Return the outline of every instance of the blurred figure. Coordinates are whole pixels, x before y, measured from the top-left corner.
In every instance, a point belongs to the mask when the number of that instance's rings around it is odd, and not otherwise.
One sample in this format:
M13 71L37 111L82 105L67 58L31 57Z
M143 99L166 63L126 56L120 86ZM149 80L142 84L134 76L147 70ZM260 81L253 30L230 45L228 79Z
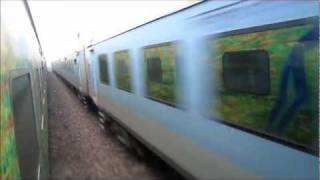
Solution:
M296 42L298 43L294 46L289 54L282 72L281 80L280 84L278 97L270 113L266 130L268 132L273 132L280 136L283 135L288 124L293 120L293 116L297 113L299 109L305 101L307 97L307 90L306 77L304 63L304 55L305 51L317 45L318 39L319 27L316 25ZM294 91L294 99L291 105L285 110L285 106L288 100L288 85L290 74L292 74L293 85ZM281 111L285 111L279 121L273 128L275 122Z

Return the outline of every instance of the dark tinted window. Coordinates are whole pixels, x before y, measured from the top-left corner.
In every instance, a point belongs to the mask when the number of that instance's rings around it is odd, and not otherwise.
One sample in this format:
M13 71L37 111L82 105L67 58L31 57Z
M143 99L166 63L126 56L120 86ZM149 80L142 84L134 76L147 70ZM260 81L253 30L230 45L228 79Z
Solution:
M270 88L269 67L269 56L267 52L262 50L254 50L250 51L246 51L228 52L224 53L223 58L223 81L224 87L227 91L240 92L260 94L267 94Z
M107 57L107 55L105 54L101 54L103 55L99 55L98 60L99 58L99 62L100 76L100 81L105 84L109 84L108 68Z
M16 141L20 170L22 179L36 179L37 175L37 171L39 154L39 148L37 139L36 118L34 112L34 108L31 87L31 83L29 74L27 74L13 79L12 84L12 102L13 108L14 122Z
M159 57L151 57L147 59L147 64L148 68L147 69L148 77L150 81L162 82L162 72L161 61Z
M120 59L118 62L118 67L119 69L118 70L120 74L126 74L128 70L127 65L126 67L126 63L124 59Z

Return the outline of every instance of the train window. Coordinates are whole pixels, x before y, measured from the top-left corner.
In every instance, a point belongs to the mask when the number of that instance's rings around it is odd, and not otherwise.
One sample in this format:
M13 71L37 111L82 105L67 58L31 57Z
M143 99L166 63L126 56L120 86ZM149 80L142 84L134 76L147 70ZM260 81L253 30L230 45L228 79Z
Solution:
M107 54L106 56L106 54L102 54L98 56L99 62L100 78L100 82L104 84L109 84L108 68Z
M11 93L12 91L12 101L14 122L16 141L17 151L22 179L36 179L37 174L39 147L37 139L36 118L34 112L34 108L32 95L30 75L26 74L16 78L12 80Z
M172 43L166 43L162 44L154 45L144 48L144 56L146 68L146 84L147 96L152 99L171 105L173 105L176 103L175 86L175 53L176 45Z
M281 23L274 25L262 26L256 29L248 29L230 32L217 35L208 41L210 64L213 74L212 97L211 116L239 128L277 140L284 141L288 144L293 143L295 148L298 145L314 152L318 150L319 104L319 62L318 58L319 50L319 34L318 19L314 22L311 20L292 23Z
M250 50L248 51L225 52L222 59L223 63L223 80L224 88L229 91L238 92L252 93L259 94L267 94L269 91L270 82L269 77L269 57L267 51L261 50Z
M114 53L115 67L116 78L117 88L130 92L131 92L131 80L129 54L128 50L123 50L125 51L119 51Z

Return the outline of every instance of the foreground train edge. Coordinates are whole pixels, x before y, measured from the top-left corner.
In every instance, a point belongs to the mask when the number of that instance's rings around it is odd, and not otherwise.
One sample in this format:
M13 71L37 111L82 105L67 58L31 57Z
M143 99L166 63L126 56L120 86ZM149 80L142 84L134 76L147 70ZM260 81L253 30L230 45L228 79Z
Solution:
M47 71L45 58L42 53L42 49L27 1L1 1L1 79L0 83L1 93L1 109L0 132L0 179L6 180L19 179L48 179L48 174L47 113L47 86L46 81Z

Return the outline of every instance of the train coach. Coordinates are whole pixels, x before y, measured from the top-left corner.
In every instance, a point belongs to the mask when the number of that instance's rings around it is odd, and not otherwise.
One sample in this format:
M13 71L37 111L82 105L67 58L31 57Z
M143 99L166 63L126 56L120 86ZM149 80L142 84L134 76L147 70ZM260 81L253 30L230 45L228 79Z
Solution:
M87 47L65 58L56 61L53 65L53 70L76 88L82 96L91 99L99 109L101 114L107 114L115 119L115 123L152 150L187 178L208 179L318 179L319 113L319 18L318 1L205 1L157 19Z
M47 113L47 91L46 78L47 72L45 59L43 55L41 46L30 10L27 1L1 1L1 79L0 83L1 95L0 144L0 179L4 180L23 179L48 179L48 174Z

